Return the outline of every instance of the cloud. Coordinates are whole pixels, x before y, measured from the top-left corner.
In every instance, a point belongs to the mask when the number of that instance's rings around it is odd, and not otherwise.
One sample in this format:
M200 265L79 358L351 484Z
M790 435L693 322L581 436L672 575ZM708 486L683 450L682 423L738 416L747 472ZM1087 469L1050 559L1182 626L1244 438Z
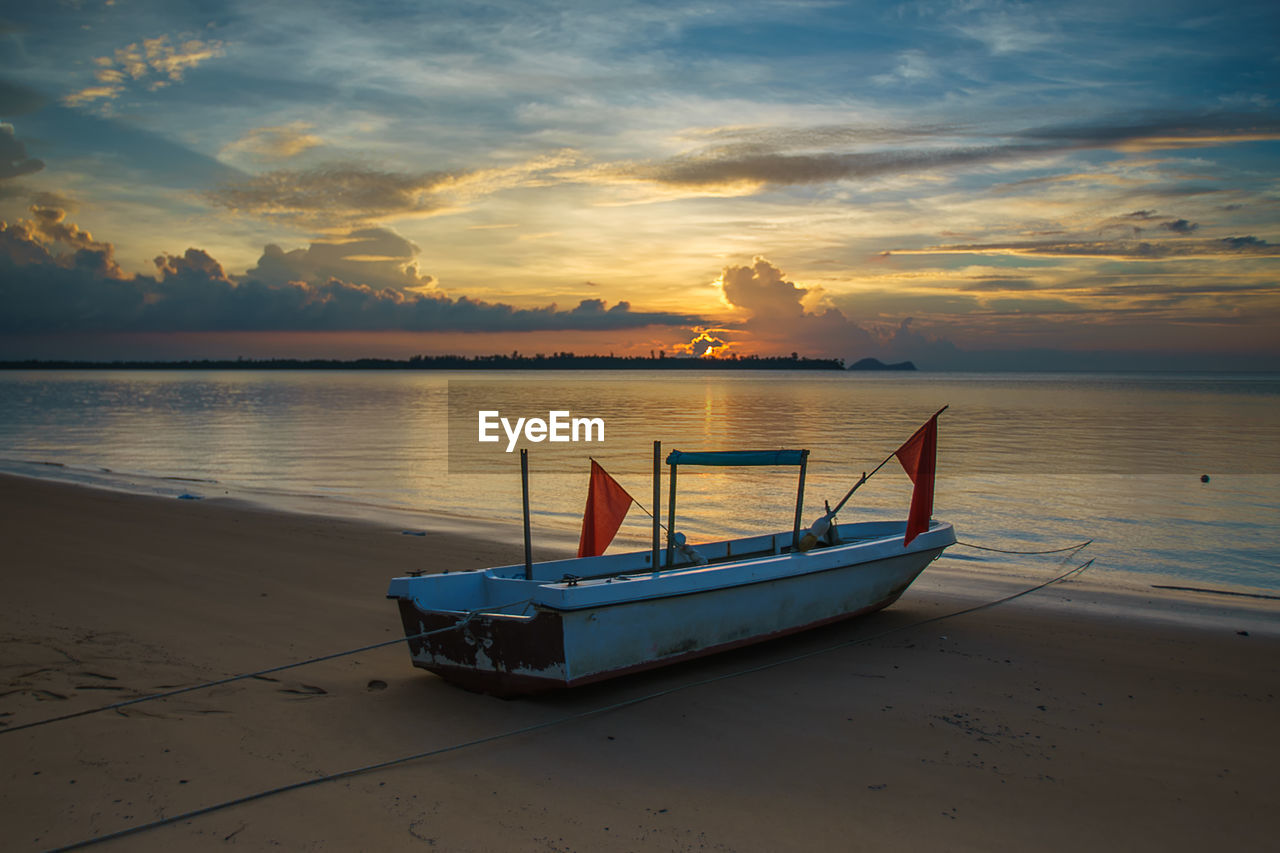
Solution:
M721 273L720 284L725 298L730 304L750 311L753 319L758 317L765 321L777 319L788 321L801 317L804 313L801 301L808 291L783 278L783 272L762 257L756 257L752 266L726 267Z
M819 312L806 311L805 303L821 302L820 289L801 287L786 279L783 272L763 257L755 257L751 266L732 266L724 268L717 283L727 303L749 313L741 328L749 333L757 350L762 345L789 351L853 354L875 345L872 336L835 307L824 305ZM697 343L698 337L690 345Z
M1268 258L1280 257L1280 246L1251 235L1216 239L1171 239L1160 241L1062 240L1056 241L1027 241L945 245L916 250L894 250L893 254L997 254L1048 257L1090 257L1137 261L1223 257ZM1194 230L1192 225L1170 227L1175 232Z
M881 85L904 82L913 83L935 79L938 75L938 71L934 62L923 50L911 49L899 53L898 62L892 73L873 76L872 81Z
M999 55L1032 51L1052 40L1054 36L1047 30L1049 21L1034 12L1034 7L1006 7L982 9L965 4L958 4L956 9L976 9L972 13L964 15L963 20L956 24L956 29L963 34L983 44L992 54Z
M1033 146L1007 146L1002 148L982 147L913 151L896 150L859 153L817 153L745 152L732 148L713 149L627 170L631 177L681 187L736 187L746 191L768 186L816 184L909 171L924 171L952 166L991 161L999 157L1022 156L1036 152Z
M0 80L0 115L12 117L18 115L33 113L43 108L47 102L47 98L36 90L17 84L8 81Z
M309 132L313 126L307 122L297 121L286 125L264 127L253 129L239 139L223 147L222 154L242 153L258 160L285 160L322 145L323 141L317 136Z
M1178 234L1188 234L1198 229L1199 225L1196 223L1192 223L1185 219L1176 219L1158 223L1158 227L1172 232Z
M1031 279L1014 276L990 275L988 276L975 276L957 285L958 290L970 292L999 292L1032 290L1037 289L1037 284Z
M167 77L169 81L180 82L185 71L209 59L224 55L223 45L217 41L205 42L193 39L185 41L177 47L170 45L167 36L144 40L143 45L145 52L147 65L156 72ZM151 84L152 88L164 85L164 81L156 81Z
M908 317L902 320L885 343L883 350L890 359L912 360L919 366L927 366L935 369L953 365L962 352L955 344L948 340L919 332L912 328L915 322L914 318Z
M1153 227L1181 235L1187 235L1199 229L1199 224L1191 222L1184 218L1158 218L1158 210L1144 209L1135 211L1107 220L1101 225L1101 229L1112 228L1120 228L1132 231L1135 236L1142 233L1147 227Z
M565 311L554 305L526 308L438 294L374 287L333 278L315 284L304 281L271 282L253 276L233 277L207 252L194 247L179 255L162 254L155 259L155 275L124 274L115 262L112 244L99 242L64 218L62 211L40 209L32 220L0 224L0 333L23 334L117 332L272 331L440 331L465 332L635 329L646 326L689 326L704 322L699 317L661 312L639 312L623 301L609 308L602 300L588 299ZM392 242L385 233L361 238L381 246ZM312 260L309 249L300 259Z
M445 171L413 174L381 171L352 164L331 164L303 170L278 170L264 173L209 193L208 198L215 203L235 211L305 220L339 218L366 220L397 214L428 212L436 208L433 192L448 184L454 177Z
M267 244L256 266L246 271L245 277L271 285L299 282L317 284L335 279L378 287L423 290L434 286L433 276L419 274L417 262L418 247L389 229L369 228L353 231L342 237L326 241L312 242L308 248L285 251L275 244Z
M1142 123L1126 119L1023 129L980 141L964 128L908 127L896 129L827 126L786 131L760 132L726 128L703 136L731 140L661 160L617 165L597 172L618 180L651 182L667 186L748 193L766 187L819 184L889 175L924 173L961 166L1004 164L1086 150L1147 151L1214 146L1280 138L1280 120L1266 114L1209 113L1185 116L1158 117ZM870 146L887 144L891 147L867 150Z
M97 85L87 86L62 98L64 105L75 107L98 100L114 99L124 92L130 82L145 83L147 89L154 91L175 82L181 82L186 71L210 59L224 55L224 45L220 42L189 39L174 46L166 34L117 49L112 56L95 58Z
M1179 115L1156 115L1141 121L1118 119L1063 125L1053 125L1025 130L1015 134L1018 138L1052 145L1090 149L1111 149L1128 153L1203 147L1280 139L1280 119L1270 112L1248 113L1219 112Z
M407 173L380 170L354 163L333 163L306 169L268 171L206 193L206 199L235 211L290 219L325 227L338 223L370 222L393 217L434 214L453 209L473 199L515 187L544 185L558 169L576 162L577 156L573 151L562 151L503 167L488 169Z
M33 219L24 223L31 238L46 244L60 244L73 250L86 249L97 251L109 251L109 244L94 240L91 234L72 223L65 221L66 211L60 207L37 204L30 208Z
M212 192L207 195L212 201L239 212L277 217L322 225L342 221L364 222L395 216L436 213L448 207L438 193L454 179L447 172L432 172L412 174L380 171L351 164L331 164L307 170L279 170L256 176L241 184Z
M17 138L13 125L6 123L0 123L0 180L10 179L35 173L43 169L45 164L40 159L28 157L23 143Z
M698 334L686 344L680 344L675 347L677 353L686 353L696 358L707 357L719 357L730 353L732 344L726 338L718 336L712 332L723 334L722 330L702 329L697 329Z

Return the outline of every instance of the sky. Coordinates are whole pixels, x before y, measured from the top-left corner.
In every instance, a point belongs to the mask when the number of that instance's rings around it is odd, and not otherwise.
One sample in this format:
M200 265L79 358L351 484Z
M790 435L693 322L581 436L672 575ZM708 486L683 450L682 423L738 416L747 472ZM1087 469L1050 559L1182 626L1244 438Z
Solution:
M1273 2L783 2L340 2L336 0L48 0L0 9L0 358L408 357L420 353L560 352L708 356L799 354L811 357L909 359L924 369L1280 369L1280 8Z

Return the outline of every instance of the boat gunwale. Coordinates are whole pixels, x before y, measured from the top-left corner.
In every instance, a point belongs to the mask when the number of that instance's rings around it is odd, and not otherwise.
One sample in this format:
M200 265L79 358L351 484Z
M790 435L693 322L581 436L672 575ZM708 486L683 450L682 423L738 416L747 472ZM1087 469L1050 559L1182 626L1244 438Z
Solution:
M494 610L444 609L424 607L414 595L387 595L392 598L408 598L422 612L505 618L516 620L534 618L529 615L500 612L505 608L518 606L558 612L569 612L623 606L637 602L680 597L837 571L855 569L904 556L936 551L929 563L955 542L953 525L935 520L928 531L898 553L886 554L853 561L835 559L857 550L881 547L903 537L897 534L846 542L820 549L743 558L733 569L750 570L773 564L780 568L761 577L738 570L733 578L724 562L706 565L689 564L627 577L615 583L619 575L636 575L634 571L569 581L528 580L523 577L497 573L523 571L523 567L517 566L473 570L468 574L479 574L483 580L531 590L529 599L495 606ZM712 581L683 588L670 588L696 578ZM950 539L940 544L929 544L939 538ZM405 579L406 583L424 580L420 577Z

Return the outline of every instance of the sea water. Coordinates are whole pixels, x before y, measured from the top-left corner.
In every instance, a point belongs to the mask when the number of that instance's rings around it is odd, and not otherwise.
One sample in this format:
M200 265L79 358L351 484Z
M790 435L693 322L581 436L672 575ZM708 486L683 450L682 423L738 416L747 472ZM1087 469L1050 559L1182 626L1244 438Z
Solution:
M653 442L683 450L809 448L804 497L805 524L883 461L940 407L935 517L955 523L960 540L1008 550L1042 550L1093 539L1094 574L1133 573L1201 586L1235 585L1280 592L1280 376L1169 374L974 374L710 371L456 372L416 371L0 371L0 470L186 499L239 498L277 507L380 520L414 530L450 525L517 542L522 508L519 454L478 442L475 415L494 393L513 419L564 411L603 420L604 442L528 443L534 550L572 547L580 524L591 458L598 460L645 509L653 509ZM798 486L796 468L681 468L676 525L693 541L791 528ZM913 486L893 459L854 494L839 520L905 518ZM643 509L633 508L613 548L646 547L652 524ZM662 516L666 517L666 471L663 465Z

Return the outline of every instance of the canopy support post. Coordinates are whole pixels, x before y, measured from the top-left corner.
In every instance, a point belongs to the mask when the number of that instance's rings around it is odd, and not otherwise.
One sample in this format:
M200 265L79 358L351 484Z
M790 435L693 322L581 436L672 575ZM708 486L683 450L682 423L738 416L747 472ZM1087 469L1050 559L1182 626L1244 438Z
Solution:
M652 545L651 568L656 572L659 566L660 536L660 523L659 519L661 510L660 505L660 467L661 445L660 441L655 440L653 444L653 501L654 507L652 515Z
M799 549L800 533L807 462L808 450L802 450L801 455L798 489L792 539L792 551L797 553Z
M669 568L673 564L675 543L674 541L677 473L678 466L673 463L670 467L670 475L667 535L666 564Z

